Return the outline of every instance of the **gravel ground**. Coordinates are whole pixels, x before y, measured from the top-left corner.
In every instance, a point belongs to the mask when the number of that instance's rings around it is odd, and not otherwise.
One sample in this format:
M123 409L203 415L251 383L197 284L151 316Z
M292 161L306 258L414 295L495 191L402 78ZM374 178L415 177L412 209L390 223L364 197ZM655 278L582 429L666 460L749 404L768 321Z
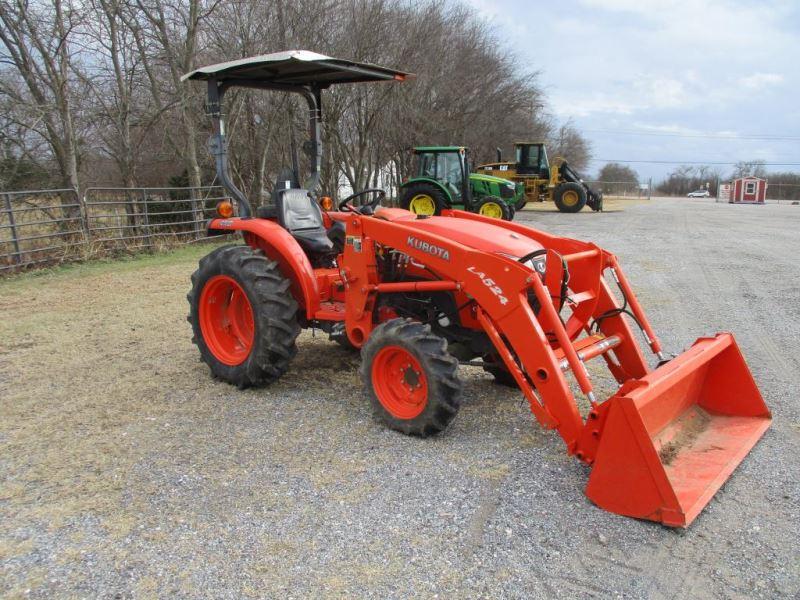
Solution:
M0 281L0 597L217 597L578 597L709 598L796 597L800 586L800 471L800 404L797 397L800 344L800 206L735 206L704 201L656 200L620 211L595 214L522 213L519 217L553 232L593 240L618 254L667 349L679 351L700 335L733 330L775 417L772 428L687 531L612 515L593 506L583 495L588 470L566 454L559 436L538 428L519 394L495 385L477 368L462 369L467 383L463 409L447 433L429 440L409 439L373 423L356 373L357 359L323 338L302 334L299 354L289 375L269 389L240 391L212 380L191 344L184 295L201 248L125 262L81 266Z

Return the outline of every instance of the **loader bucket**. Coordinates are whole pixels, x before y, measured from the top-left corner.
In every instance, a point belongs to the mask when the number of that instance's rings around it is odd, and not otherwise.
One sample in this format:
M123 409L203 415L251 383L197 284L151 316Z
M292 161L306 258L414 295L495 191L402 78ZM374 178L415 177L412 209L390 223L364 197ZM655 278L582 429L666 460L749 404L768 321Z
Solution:
M687 351L640 379L626 382L614 396L601 406L602 428L593 467L586 490L587 496L598 506L615 513L657 521L669 526L686 526L693 521L769 427L771 416L732 335L724 333L712 338L701 338Z

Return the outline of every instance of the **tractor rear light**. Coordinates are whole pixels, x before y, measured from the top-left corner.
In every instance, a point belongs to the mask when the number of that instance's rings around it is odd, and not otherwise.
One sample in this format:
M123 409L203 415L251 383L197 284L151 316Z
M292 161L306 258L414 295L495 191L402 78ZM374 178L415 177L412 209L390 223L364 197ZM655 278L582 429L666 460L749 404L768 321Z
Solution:
M233 217L234 213L234 209L231 200L222 200L217 204L216 209L217 214L222 218L229 218Z
M323 196L319 198L319 203L322 209L326 211L330 211L333 210L334 206L332 198L328 196Z

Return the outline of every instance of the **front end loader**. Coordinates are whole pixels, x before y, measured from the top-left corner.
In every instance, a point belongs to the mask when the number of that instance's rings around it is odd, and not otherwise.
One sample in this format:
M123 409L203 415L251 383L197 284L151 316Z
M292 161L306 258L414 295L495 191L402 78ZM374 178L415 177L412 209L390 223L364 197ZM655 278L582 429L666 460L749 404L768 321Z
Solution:
M515 162L503 162L501 150L497 148L497 162L480 165L477 169L481 172L508 179L524 186L525 194L517 209L522 209L527 202L553 201L560 212L575 213L588 206L595 212L603 211L603 195L584 182L576 171L561 156L549 161L545 145L539 142L516 142L515 147Z
M668 359L615 255L591 243L557 236L516 223L449 208L434 217L382 206L383 190L364 190L342 200L337 210L323 210L316 195L320 160L312 160L307 187L277 189L273 211L253 216L248 202L224 171L218 174L236 201L239 216L231 216L232 204L220 205L221 216L208 222L209 235L242 235L244 243L220 247L203 259L192 278L189 319L200 354L216 377L241 387L269 384L285 374L296 351L295 339L303 327L326 331L339 343L361 351L364 388L378 421L403 433L425 437L443 431L458 413L462 389L460 364L480 365L499 382L514 386L524 395L537 422L561 435L568 452L590 468L586 493L597 506L616 513L676 526L690 524L769 427L772 418L731 333L698 339L687 351ZM207 81L218 170L227 167L221 104L225 90L238 85L302 94L309 104L312 145L319 159L320 91L333 84L407 79L403 72L295 50L201 68L185 77ZM586 363L601 360L619 388L607 398L599 398Z

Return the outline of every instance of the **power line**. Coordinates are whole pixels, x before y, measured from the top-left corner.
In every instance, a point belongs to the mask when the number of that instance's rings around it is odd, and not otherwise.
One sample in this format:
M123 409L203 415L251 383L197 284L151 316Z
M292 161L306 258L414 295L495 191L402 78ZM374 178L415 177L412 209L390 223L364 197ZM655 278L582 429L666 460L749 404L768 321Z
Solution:
M755 162L759 165L766 166L800 166L800 162L770 162L770 163L755 161L736 161L730 162L708 161L679 161L657 160L634 160L612 159L589 159L593 162L618 163L631 163L654 164L681 165L719 165L732 166L742 162Z
M700 138L751 141L800 141L800 136L788 135L758 134L735 134L713 133L695 133L661 132L634 130L591 129L590 129L583 129L584 132L598 133L614 135L636 135L662 137L691 138Z

